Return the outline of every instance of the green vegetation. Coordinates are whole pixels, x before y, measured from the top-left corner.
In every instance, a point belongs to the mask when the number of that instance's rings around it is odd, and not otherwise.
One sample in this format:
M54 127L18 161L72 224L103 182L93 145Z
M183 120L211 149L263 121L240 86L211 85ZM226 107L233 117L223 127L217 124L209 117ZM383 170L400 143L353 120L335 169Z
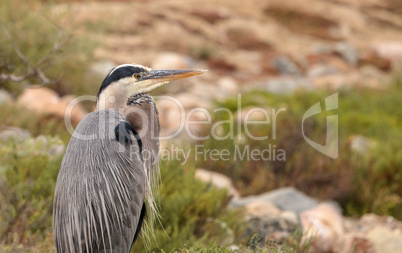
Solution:
M28 4L26 1L16 0L8 1L2 0L0 12L0 72L6 74L12 74L16 76L22 76L34 72L33 69L40 69L46 77L51 80L48 85L37 75L30 75L21 82L17 83L10 81L4 82L0 82L0 88L3 87L17 95L25 86L31 84L47 85L61 94L67 94L72 93L76 95L89 94L95 94L98 88L98 85L101 80L96 75L90 74L87 64L91 61L95 42L81 38L62 27L62 18L68 18L69 13L63 13L56 18L51 12L38 1L30 1Z
M2 122L0 122L0 131L7 126L12 126L22 128L29 131L32 135L37 136L41 135L50 136L54 136L60 138L63 142L67 144L71 137L71 136L66 129L64 122L58 119L48 115L41 115L35 114L25 108L21 108L20 106L0 105L0 119L2 119Z
M269 135L268 141L255 141L246 135L243 126L234 125L235 133L242 133L243 138L221 140L211 139L196 143L210 149L229 149L231 157L228 161L193 159L183 166L175 160L161 162L162 184L160 188L159 205L161 220L152 224L155 234L148 239L139 240L133 250L138 251L191 252L230 252L226 246L233 244L239 245L241 251L266 252L279 252L275 242L265 242L260 247L258 238L243 238L241 210L228 210L227 205L229 200L225 191L216 189L195 179L194 170L199 167L220 172L232 178L236 187L243 195L256 194L284 186L293 186L310 195L322 199L334 199L340 203L348 215L356 216L369 212L402 218L402 148L402 80L396 79L381 90L361 89L339 90L339 109L308 118L305 123L306 136L317 142L325 144L326 115L339 114L339 157L335 160L327 157L310 147L304 140L301 130L302 117L308 108L333 93L329 91L299 92L289 96L274 95L267 92L253 91L242 95L241 108L257 107L278 109L286 108L285 112L278 114L276 125L276 136L274 140L272 125L256 125L248 127L254 136ZM0 252L54 252L51 224L52 202L56 178L63 155L60 151L67 145L70 138L63 123L49 116L41 116L14 105L0 105L0 131L10 125L28 130L33 136L22 141L11 139L0 142ZM60 28L58 24L61 17L55 18L38 1L2 0L0 12L1 34L8 30L10 37L0 35L0 72L20 76L26 73L24 59L16 53L16 48L27 58L28 68L34 67L45 57L49 56L52 60L40 67L48 78L57 81L48 85L60 94L95 94L101 80L89 71L88 64L92 58L94 42L85 40ZM264 150L269 143L275 150L284 149L286 156L286 162L276 160L260 161L234 160L235 147ZM17 96L26 85L43 84L43 79L34 75L19 83L9 81L0 82L0 86ZM362 135L373 143L363 152L356 152L350 146L355 135ZM281 252L303 252L305 248L299 245L299 237L295 236ZM190 49L196 58L211 59L214 48ZM237 96L215 105L238 112ZM238 44L255 47L267 46L259 41L239 41ZM57 36L62 36L64 43L62 49L52 52ZM232 70L232 65L215 59L213 63L219 68ZM214 113L214 122L228 119L227 112ZM223 135L229 131L229 126L222 124ZM239 37L239 31L231 31L233 39ZM205 128L205 134L212 130ZM194 150L194 145L187 147Z
M289 96L279 96L259 91L243 94L241 107L256 106L276 108L285 107L287 111L277 117L277 139L268 142L286 150L286 163L275 161L230 161L193 160L182 166L177 160L161 162L162 182L159 199L161 215L160 223L153 224L155 231L149 240L141 240L135 246L136 251L144 251L144 242L150 251L181 252L226 252L225 246L234 242L246 251L254 238L242 238L242 226L240 211L230 211L226 208L228 201L225 191L215 189L194 179L194 168L202 167L221 172L231 177L242 194L256 194L286 185L292 185L307 193L322 199L334 199L339 201L349 215L360 215L367 212L373 212L383 215L392 215L400 219L402 215L400 211L402 207L400 178L402 165L402 154L400 149L402 118L399 98L402 94L402 86L400 81L396 81L382 91L362 90L339 91L339 109L335 113L339 114L340 137L339 141L340 149L339 157L335 160L326 157L307 145L301 135L300 126L303 113L313 104L332 93L328 91L308 93L302 92ZM37 139L29 139L25 142L9 141L1 146L0 153L1 164L0 177L2 181L1 198L2 203L0 225L0 233L4 235L1 242L9 245L1 248L10 252L18 252L17 248L22 247L20 252L27 252L23 246L9 246L13 245L33 245L32 252L52 251L51 222L51 202L56 178L62 155L48 155L54 145L67 144L67 137L62 143L59 138L47 137ZM311 139L325 142L325 114L305 123L308 128L307 134ZM350 148L351 136L361 134L372 140L376 144L363 153L357 153ZM55 128L52 120L44 119L41 126L49 136L64 135L62 128ZM235 146L232 140L219 141L211 139L203 143L206 147L222 149ZM250 126L252 135L272 134L272 129L262 125ZM12 125L28 127L35 135L40 135L41 131L30 128L23 117L16 117L11 121ZM248 145L252 148L262 149L267 147L264 142L247 139L242 145ZM237 105L234 98L219 104L236 112ZM227 116L218 114L214 120L223 120ZM260 250L264 253L269 247L269 242Z
M1 186L0 191L0 200L2 204L0 211L0 239L3 244L34 246L32 250L39 252L44 249L52 249L51 226L52 201L58 170L61 162L62 154L56 152L62 143L58 138L31 138L24 141L9 141L0 147L0 158L2 162L0 169ZM135 246L135 252L146 252L143 244L148 242L147 248L153 251L164 250L168 252L180 248L184 245L196 245L204 247L214 242L227 243L228 234L231 235L232 231L240 231L240 214L236 211L228 211L226 207L228 200L225 190L218 190L198 181L194 177L194 167L190 166L183 167L174 161L161 164L163 182L161 186L160 204L161 216L160 224L156 222L153 236L149 234L149 239L140 240ZM0 245L0 251L16 252L19 246L4 246ZM220 224L224 224L228 227L222 228ZM25 248L21 248L21 252L26 252Z
M225 245L234 242L228 241L228 238L234 237L232 230L240 231L240 213L236 211L229 211L225 208L229 200L226 196L226 191L213 188L206 184L199 181L194 178L194 164L182 167L179 162L173 160L168 162L161 162L161 171L162 183L160 189L160 210L161 218L160 223L155 221L154 228L154 237L150 235L150 245L147 245L150 251L157 251L162 249L167 252L181 248L184 245L196 245L199 247L203 247L217 243ZM143 244L144 240L134 245L134 252L146 252Z
M286 107L286 112L281 112L276 119L276 139L272 138L273 134L272 124L248 126L253 136L264 136L268 135L270 139L263 141L253 140L244 133L244 125L239 132L235 123L235 136L241 132L244 139L234 139L218 140L211 138L202 144L207 149L229 149L231 156L230 161L197 160L197 166L214 170L225 174L233 179L237 188L244 195L261 193L280 187L292 185L310 195L324 200L333 199L337 201L344 207L347 215L359 215L370 212L402 218L402 188L401 184L402 166L402 114L401 110L402 82L397 79L382 90L359 89L339 90L339 110L325 112L306 120L304 124L306 137L325 145L326 116L339 114L339 157L334 160L318 152L308 145L302 135L301 127L303 114L313 105L318 102L324 103L323 99L333 93L329 91L313 92L299 92L290 96L278 96L266 92L256 91L242 95L241 108L257 107L278 109ZM243 150L247 148L261 150L276 146L276 150L283 149L286 154L286 162L280 161L274 157L269 161L251 161L234 159L237 145ZM351 141L356 135L361 135L369 139L372 144L362 153L351 150ZM219 107L229 108L233 112L237 111L237 97L216 105ZM215 114L214 123L230 119L227 113ZM223 124L224 130L221 136L225 136L228 132L229 124Z
M0 159L2 163L0 166L0 201L2 204L0 210L0 242L7 244L24 244L33 245L43 240L44 235L50 231L51 225L51 220L53 196L58 171L64 151L64 145L58 138L46 137L41 137L37 138L29 138L23 141L10 140L0 146Z

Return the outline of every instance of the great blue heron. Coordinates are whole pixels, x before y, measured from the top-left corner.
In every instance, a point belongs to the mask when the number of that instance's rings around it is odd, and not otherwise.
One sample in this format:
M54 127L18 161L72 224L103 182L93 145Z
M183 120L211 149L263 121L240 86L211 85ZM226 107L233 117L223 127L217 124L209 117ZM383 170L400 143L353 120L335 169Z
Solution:
M170 81L201 74L204 70L155 70L139 65L125 64L112 69L101 85L97 97L96 111L87 115L78 125L70 141L65 153L58 176L55 192L53 208L53 232L57 252L67 253L74 252L129 252L140 231L146 211L145 198L152 209L153 201L151 186L151 181L154 175L159 172L158 165L159 143L159 125L158 112L153 99L148 92Z

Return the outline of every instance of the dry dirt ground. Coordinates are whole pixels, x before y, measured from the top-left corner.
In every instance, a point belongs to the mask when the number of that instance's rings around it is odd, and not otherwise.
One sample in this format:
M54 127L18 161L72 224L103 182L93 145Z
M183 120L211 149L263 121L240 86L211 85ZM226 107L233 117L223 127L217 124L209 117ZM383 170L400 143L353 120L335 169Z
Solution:
M134 1L72 2L68 5L60 4L53 7L54 14L68 13L62 25L71 28L79 36L89 35L98 39L100 45L96 52L97 59L109 59L116 64L131 62L152 66L153 61L160 52L172 51L191 56L198 61L197 66L206 67L219 76L228 74L243 83L278 74L276 69L271 64L272 60L279 55L287 55L303 70L308 69L309 65L316 60L315 53L326 45L331 45L341 41L353 45L359 53L359 65L372 61L378 63L372 53L376 44L395 42L402 43L402 2L398 0L275 0L268 1L254 0L243 1L239 0L198 0L178 1L143 0ZM390 66L383 63L380 67L386 69Z

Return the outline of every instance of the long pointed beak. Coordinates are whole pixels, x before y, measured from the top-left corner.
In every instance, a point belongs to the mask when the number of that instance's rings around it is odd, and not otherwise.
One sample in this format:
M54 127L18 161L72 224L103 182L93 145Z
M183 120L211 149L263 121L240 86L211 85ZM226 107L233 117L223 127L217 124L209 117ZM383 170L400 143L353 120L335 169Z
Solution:
M148 80L152 81L152 84L163 83L165 83L171 81L185 78L193 76L202 74L208 71L206 70L152 70L146 75L141 78L141 82L143 80Z

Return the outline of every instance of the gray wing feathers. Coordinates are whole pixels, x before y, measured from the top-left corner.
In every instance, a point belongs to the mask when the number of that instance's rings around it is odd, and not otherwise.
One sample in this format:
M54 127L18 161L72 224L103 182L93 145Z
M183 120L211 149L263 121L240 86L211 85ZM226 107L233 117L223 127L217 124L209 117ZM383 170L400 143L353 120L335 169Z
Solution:
M86 116L77 127L73 136L68 146L59 172L54 199L53 224L55 243L58 252L129 252L134 237L145 195L145 176L144 165L139 156L131 154L140 151L136 141L123 145L116 140L114 130L116 125L125 120L123 116L113 111L97 111Z

